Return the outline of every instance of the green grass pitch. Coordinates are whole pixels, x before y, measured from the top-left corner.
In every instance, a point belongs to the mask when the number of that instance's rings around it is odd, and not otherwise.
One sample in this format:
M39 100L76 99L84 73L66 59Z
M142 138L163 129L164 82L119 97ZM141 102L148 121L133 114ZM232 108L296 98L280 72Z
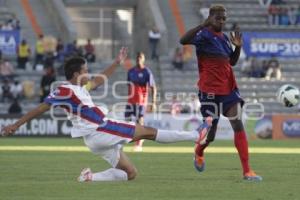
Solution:
M240 200L244 199L263 200L300 200L299 188L300 178L300 154L277 154L255 153L251 154L251 161L253 168L265 179L260 183L242 181L241 176L241 170L238 156L234 153L206 153L207 170L200 174L194 170L192 163L193 153L127 153L139 170L139 174L136 180L128 182L77 183L76 179L83 167L91 167L93 171L100 171L110 167L102 159L88 152L68 152L24 151L8 151L1 149L0 154L0 200L90 200L95 199L110 200L168 200L190 200L194 199L219 200ZM82 140L61 138L57 139L41 138L0 138L0 147L11 146L83 146ZM299 140L293 141L250 141L250 147L300 148ZM233 147L232 141L217 141L211 146L216 147ZM178 147L191 146L191 143L181 143L166 146ZM151 142L146 142L145 146L164 147Z

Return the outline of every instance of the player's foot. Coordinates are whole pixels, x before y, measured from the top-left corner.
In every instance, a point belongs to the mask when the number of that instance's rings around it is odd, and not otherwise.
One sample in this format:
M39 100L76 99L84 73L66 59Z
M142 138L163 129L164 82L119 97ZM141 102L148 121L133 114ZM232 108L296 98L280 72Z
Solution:
M201 145L205 143L206 143L207 136L210 129L212 125L212 121L213 121L212 117L207 117L203 123L202 123L198 129L199 136L196 142L196 144L200 144Z
M244 174L244 178L242 179L249 181L262 181L262 177L256 174L254 171L250 170L250 171Z
M90 168L84 168L81 172L79 177L77 178L78 182L85 182L92 181L92 172Z
M205 169L205 161L204 156L199 156L196 154L195 153L194 161L194 165L195 169L199 172L203 172Z
M142 145L135 145L133 149L134 152L142 152L143 150L143 149Z

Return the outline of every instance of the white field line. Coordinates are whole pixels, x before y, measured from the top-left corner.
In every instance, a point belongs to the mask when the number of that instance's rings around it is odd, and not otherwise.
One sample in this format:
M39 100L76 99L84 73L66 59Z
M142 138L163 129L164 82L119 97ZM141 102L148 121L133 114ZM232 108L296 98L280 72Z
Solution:
M88 148L83 146L0 146L0 151L33 151L54 152L89 152ZM259 147L253 147L249 149L250 153L273 154L300 154L300 148L293 148ZM143 153L193 153L194 148L190 147L170 147L172 146L164 147L149 147L145 146L147 147L143 147ZM206 153L237 153L236 149L233 147L209 147L206 149ZM133 151L132 147L124 147L124 152L131 152Z

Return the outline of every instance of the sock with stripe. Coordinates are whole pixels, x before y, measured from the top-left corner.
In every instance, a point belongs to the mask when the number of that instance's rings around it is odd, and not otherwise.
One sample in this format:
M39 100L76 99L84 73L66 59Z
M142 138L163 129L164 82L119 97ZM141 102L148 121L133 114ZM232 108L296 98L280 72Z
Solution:
M199 143L196 147L195 153L199 156L202 157L204 155L204 151L205 149L209 144L209 142L207 142L201 145Z
M167 130L157 130L157 135L155 141L159 142L160 143L172 143L182 141L191 141L195 142L197 139L199 135L197 131L185 131Z
M126 181L128 180L127 173L125 171L118 169L114 168L110 168L110 169L101 172L93 173L92 176L92 181Z
M240 132L235 132L234 137L234 142L235 146L238 151L239 155L243 170L243 174L244 174L250 171L249 163L248 146L247 137L245 131L238 131Z

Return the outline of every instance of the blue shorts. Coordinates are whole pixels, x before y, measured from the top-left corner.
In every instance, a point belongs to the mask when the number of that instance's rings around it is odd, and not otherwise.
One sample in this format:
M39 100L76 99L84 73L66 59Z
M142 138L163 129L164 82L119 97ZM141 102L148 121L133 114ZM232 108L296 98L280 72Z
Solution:
M234 89L230 94L226 95L216 95L199 91L199 94L198 94L201 105L201 106L200 110L203 117L206 117L211 116L214 118L213 123L218 123L218 122L220 115L226 113L230 107L240 102L242 107L244 103L244 101L241 97L238 89Z
M125 119L129 119L131 116L135 116L137 118L143 117L145 113L145 106L136 104L127 104L125 110Z

